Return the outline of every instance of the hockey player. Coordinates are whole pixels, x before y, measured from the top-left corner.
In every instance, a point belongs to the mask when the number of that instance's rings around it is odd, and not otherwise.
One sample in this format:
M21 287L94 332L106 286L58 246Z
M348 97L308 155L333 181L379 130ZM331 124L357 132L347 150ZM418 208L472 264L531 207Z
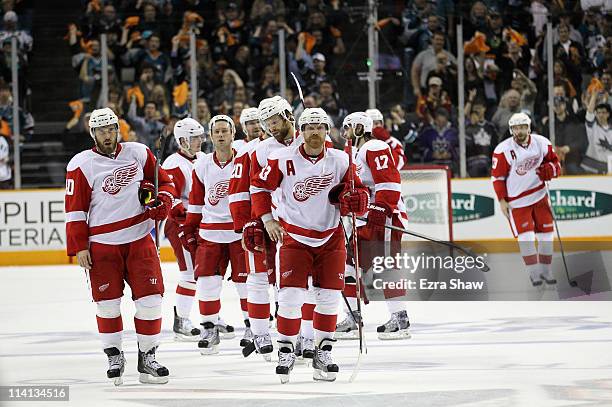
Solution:
M375 109L366 109L365 114L373 120L373 129L372 134L375 138L383 141L388 144L391 149L396 167L400 170L405 169L407 162L403 145L398 139L390 135L386 128L384 126L384 119L382 114L379 109L373 108Z
M242 110L240 117L240 122L242 130L246 137L245 139L240 140L236 140L232 143L232 147L238 151L246 144L251 141L260 137L263 132L259 120L259 113L258 108L255 107L251 108L246 108Z
M272 152L289 146L297 145L303 142L303 137L297 135L294 125L294 119L291 107L287 101L279 96L275 96L261 101L259 107L260 121L264 130L270 137L257 145L251 159L251 181L267 164L267 159ZM275 254L277 248L268 239L262 247L258 247L259 250L249 249L254 255L253 267L258 280L257 287L253 284L249 286L249 293L256 297L259 305L258 319L263 318L264 302L264 280L261 274L256 273L260 270L268 270L269 282L276 282ZM296 354L307 359L312 359L314 352L314 331L313 326L314 298L314 291L308 290L302 310L302 317L300 333L296 348ZM272 352L272 343L267 329L263 330L263 325L261 321L256 324L261 327L261 336L256 331L255 325L252 324L253 333L256 337L255 344L259 353ZM263 224L260 219L254 218L244 226L243 240L252 239L255 234L263 236ZM277 218L276 208L280 199L280 191L273 193L273 216ZM261 294L253 294L257 291ZM252 263L248 262L250 268Z
M228 194L230 178L234 168L233 159L236 152L231 146L235 133L234 123L230 117L225 115L216 115L209 121L209 131L214 151L197 160L193 168L192 183L186 220L180 234L182 243L190 253L195 253L195 277L203 328L198 346L203 355L218 353L217 347L220 342L219 325L219 314L221 307L220 296L223 278L229 263L231 266L231 277L239 294L242 311L245 319L247 318L246 300L247 296L244 252L241 246L241 235L235 232L229 206ZM199 238L195 234L199 228Z
M300 130L304 138L304 143L272 152L268 157L267 164L251 182L251 191L254 213L263 221L266 232L272 241L279 243L279 268L278 351L279 362L276 371L282 383L286 383L296 360L295 348L300 327L301 311L305 299L310 273L315 294L314 324L315 338L315 352L313 360L314 380L334 381L338 370L331 357L340 293L344 285L344 263L346 255L343 232L339 223L341 214L365 212L367 205L367 193L344 152L325 148L325 137L329 130L329 119L321 108L308 108L300 116ZM259 229L245 236L245 246L251 250L263 244L263 231ZM279 188L283 198L278 204L278 221L272 215L273 201L272 194ZM354 177L355 189L350 188L350 177Z
M248 317L245 321L245 333L240 346L249 347L242 352L247 356L254 350L261 354L267 361L271 360L271 355L273 348L269 332L269 322L268 318L270 314L269 283L274 283L274 273L273 264L267 264L265 260L265 253L255 252L255 253L245 250L245 260L247 272L247 303ZM248 109L242 111L241 119L243 128L248 137L258 135L238 150L234 163L234 170L229 186L229 203L235 233L242 233L245 226L253 217L251 213L251 200L249 191L251 176L251 163L256 147L263 141L268 138L268 133L262 131L259 122L259 110L255 108L256 114Z
M178 234L179 226L185 222L189 196L191 189L193 164L196 159L205 155L200 151L204 135L204 128L195 120L191 118L186 118L176 122L173 133L179 149L165 160L162 166L172 179L178 196L174 201L170 215L165 224L164 233L170 242L178 262L180 274L176 290L176 304L174 308L174 320L173 329L176 340L195 341L199 340L200 330L194 327L189 318L196 290L193 267L193 259L191 255L182 245Z
M518 241L522 257L533 286L541 286L543 279L548 285L557 284L552 271L553 237L553 218L551 205L548 199L546 183L560 174L560 166L558 158L549 140L539 135L531 133L529 116L523 113L515 113L509 120L508 124L512 137L501 142L494 150L492 161L492 181L502 212L508 219L514 236ZM539 245L536 250L536 239Z
M407 216L401 196L401 186L400 173L394 163L392 151L388 144L372 137L372 119L363 112L354 112L345 118L343 125L346 137L352 140L355 163L360 178L369 190L370 200L367 216L367 223L357 222L359 246L368 241L390 242L392 253L398 252L401 248L402 233L385 229L384 225L392 225L405 228ZM357 310L356 287L356 275L354 265L351 260L346 268L346 283L344 293L352 310L353 316L348 309L346 317L337 327L337 338L350 339L357 338L357 324L362 320ZM376 329L380 340L410 338L409 327L410 325L404 301L386 301L390 316L390 320ZM371 260L365 250L360 250L360 264L362 269L367 270ZM404 291L385 290L385 298L389 299L403 295Z
M129 142L119 144L118 118L109 107L92 111L89 121L90 134L95 146L74 156L67 166L65 199L67 250L69 256L76 256L80 266L88 270L92 296L97 306L97 324L109 365L107 376L120 386L126 362L122 350L122 334L123 328L120 306L125 280L130 285L136 309L134 320L138 345L138 362L139 380L143 383L168 383L169 370L156 361L156 350L160 341L161 317L161 305L164 289L159 257L150 233L156 221L164 220L171 209L174 191L172 181L163 169L159 169L159 194L144 205L138 198L148 194L153 188L157 160L144 144Z

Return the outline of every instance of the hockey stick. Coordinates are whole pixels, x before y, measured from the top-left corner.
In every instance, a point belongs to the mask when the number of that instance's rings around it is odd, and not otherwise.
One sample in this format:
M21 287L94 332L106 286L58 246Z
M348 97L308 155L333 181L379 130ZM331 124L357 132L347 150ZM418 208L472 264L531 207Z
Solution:
M431 237L407 230L393 225L389 225L385 224L384 227L391 230L403 233L409 235L438 244L446 246L460 251L468 256L473 258L477 258L478 256L468 249L453 243L436 239ZM483 260L483 266L480 270L487 273L490 269ZM361 217L357 217L357 219L363 221L367 222L367 218Z
M359 257L357 235L356 221L357 217L355 213L351 211L352 225L352 237L356 280L356 288L357 310L361 316L361 274L359 266ZM363 327L362 323L357 323L359 339L359 353L357 361L349 380L349 384L355 380L360 368L362 354L368 349L365 346ZM350 137L347 140L348 145L349 165L349 180L351 192L355 191L355 184L353 168L353 162L352 141Z
M554 226L557 236L559 243L562 259L566 276L568 282L571 287L577 287L578 283L570 278L570 277L563 246L555 214L554 213L554 209L552 205L552 201L548 184L548 182L545 182L545 187L550 206L550 210L552 218L553 218Z
M298 80L297 79L293 72L291 72L291 74L296 85L299 95L300 99L303 109L306 109L306 107L304 103L304 98L302 90Z
M160 131L160 135L155 150L155 159L156 157L154 180L154 198L156 201L158 196L159 190L159 171L161 166L160 162L162 157L165 150L165 141L166 137L165 132L166 126ZM159 229L159 221L155 220L155 244L159 255L160 246Z

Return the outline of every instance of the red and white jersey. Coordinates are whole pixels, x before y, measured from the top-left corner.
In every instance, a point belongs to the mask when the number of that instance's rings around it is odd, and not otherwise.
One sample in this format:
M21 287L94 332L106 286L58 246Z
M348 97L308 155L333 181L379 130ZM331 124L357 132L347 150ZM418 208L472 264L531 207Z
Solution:
M369 189L370 195L370 202L384 203L396 213L401 213L406 211L401 196L401 179L399 170L394 164L392 150L386 142L372 138L361 146L354 156L354 160L358 174L364 185Z
M204 156L203 152L197 152L195 158L190 158L178 151L167 157L162 166L173 181L175 189L178 195L178 199L182 202L185 208L188 206L189 194L191 190L193 165L196 159Z
M330 189L341 182L349 182L351 170L353 171L356 188L364 188L353 166L349 171L349 157L344 151L328 149L319 156L313 159L305 154L303 145L286 148L279 149L271 153L266 166L251 181L251 196L255 215L265 221L270 220L272 205L272 192L277 190L281 193L279 216L279 220L286 232L294 239L304 244L314 247L322 246L337 229L340 219L339 207L330 204L328 196Z
M238 151L246 145L247 143L246 139L241 139L237 140L234 140L232 143L232 148Z
M402 143L396 138L391 135L385 142L391 149L395 164L397 169L400 170L404 169L407 165L407 161Z
M250 141L239 149L234 160L234 169L229 186L229 204L235 231L241 231L246 223L254 217L251 214L251 200L249 191L251 176L251 162L252 156L256 148L263 139L257 138Z
M545 184L536 173L536 169L543 163L551 166L556 177L560 172L560 167L558 159L549 140L537 134L531 134L526 146L518 145L513 137L506 139L496 147L493 154L491 174L494 188L499 200L504 199L514 208L530 206L546 196Z
M117 144L117 149L113 158L99 153L94 149L81 152L72 158L67 167L65 205L66 219L67 253L71 256L82 250L89 249L89 242L93 242L116 245L136 241L151 232L155 224L145 213L145 209L139 200L139 187L142 180L154 181L155 167L155 158L152 153L144 144L133 142ZM159 175L159 192L171 195L175 194L172 181L164 170L160 168Z
M208 241L222 243L229 243L241 239L240 234L234 232L234 227L229 206L229 185L234 166L233 160L222 165L218 160L215 152L203 155L195 161L193 172L191 191L189 197L189 204L187 212L186 225L193 225L199 223L199 236Z

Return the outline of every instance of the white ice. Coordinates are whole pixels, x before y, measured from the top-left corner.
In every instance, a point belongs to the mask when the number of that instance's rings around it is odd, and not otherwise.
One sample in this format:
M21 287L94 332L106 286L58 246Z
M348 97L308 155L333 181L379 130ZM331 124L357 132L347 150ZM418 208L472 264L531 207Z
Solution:
M274 372L275 363L265 363L257 354L245 359L240 353L238 343L242 333L242 319L235 290L231 282L224 282L222 317L237 328L237 339L222 341L220 355L200 356L195 343L174 342L172 334L172 311L178 268L168 262L163 265L166 290L164 301L163 341L157 359L171 370L171 379L167 385L143 385L137 382L135 337L132 318L134 310L127 287L122 307L125 332L124 348L128 362L122 387L114 387L106 378L107 362L97 337L94 305L90 300L83 271L76 266L0 267L0 385L69 384L71 406L262 406L379 406L612 406L612 305L608 302L416 302L407 304L412 326L412 339L400 341L379 341L376 336L376 326L388 318L384 303L371 303L365 309L368 354L363 357L360 373L354 383L347 383L359 354L357 341L340 341L333 352L342 372L335 383L313 382L311 368L301 364L295 367L289 384L281 385ZM0 405L41 406L48 403L22 401ZM59 407L68 403L54 402L48 405ZM194 305L193 318L197 323L197 310Z

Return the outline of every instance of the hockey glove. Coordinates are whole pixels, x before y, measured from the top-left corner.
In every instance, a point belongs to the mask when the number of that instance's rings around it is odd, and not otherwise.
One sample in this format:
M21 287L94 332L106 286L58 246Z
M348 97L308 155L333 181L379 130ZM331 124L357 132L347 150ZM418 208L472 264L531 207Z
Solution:
M340 212L342 216L348 215L350 213L354 213L358 216L362 215L366 212L368 204L368 193L363 189L355 189L355 190L344 193L340 196Z
M340 183L336 185L329 191L328 196L329 202L333 205L339 205L340 203L340 199L341 195L343 195L347 192L348 186L346 183Z
M265 234L263 223L260 219L255 219L246 223L243 229L243 238L244 244L248 251L255 253L255 252L259 251L259 252L263 251L265 241L264 232Z
M387 218L392 216L392 212L391 208L387 205L383 203L373 203L368 206L367 228L373 231L383 231L387 220Z
M171 219L175 220L177 223L182 224L185 222L187 213L183 204L180 200L175 200L169 215Z
M165 219L168 215L172 206L172 197L167 193L162 192L158 196L156 200L146 205L146 213L149 218L157 221L161 221Z
M192 225L186 225L180 224L179 229L178 236L180 240L182 245L187 251L193 255L195 254L197 247L196 231L196 227Z
M536 169L536 172L539 177L542 181L549 181L557 176L554 164L551 162L547 162L542 164Z
M141 180L138 193L140 203L144 206L150 204L154 197L154 184L146 180Z

